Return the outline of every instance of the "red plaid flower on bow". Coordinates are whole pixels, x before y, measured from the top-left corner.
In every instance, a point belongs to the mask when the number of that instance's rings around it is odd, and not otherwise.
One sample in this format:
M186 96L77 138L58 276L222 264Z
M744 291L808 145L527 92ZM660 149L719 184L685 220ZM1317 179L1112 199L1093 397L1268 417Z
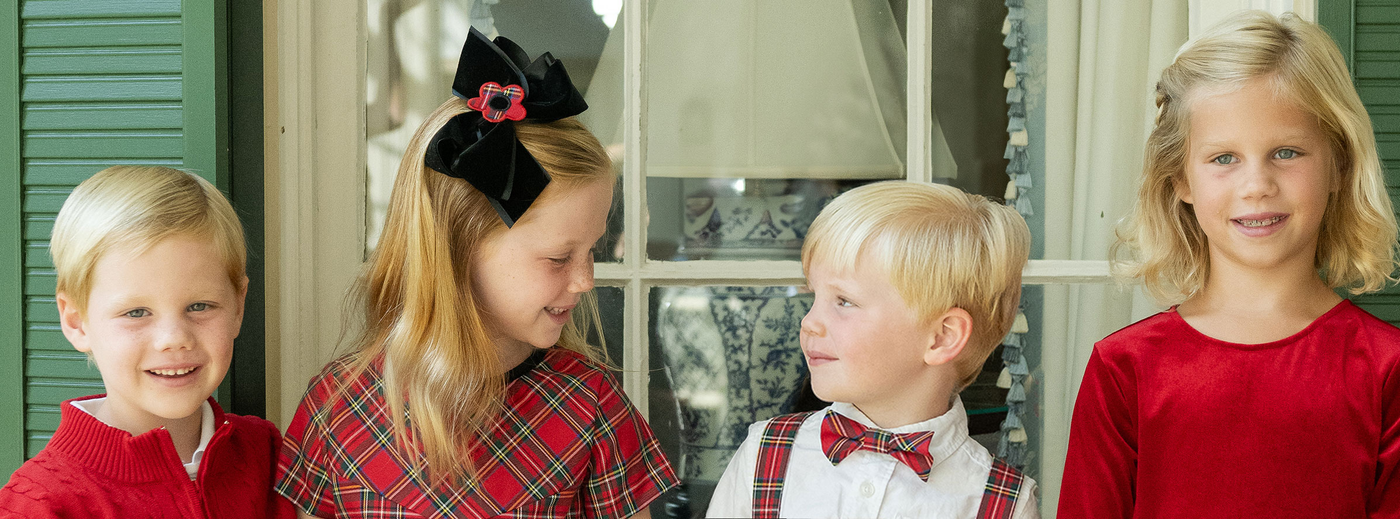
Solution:
M890 455L916 472L922 480L927 481L932 465L932 458L928 451L929 445L934 434L932 431L898 434L878 429L869 429L854 420L828 410L823 420L821 431L822 450L834 465L838 464L853 452L862 449Z
M518 121L524 118L526 114L524 107L520 104L524 96L523 88L517 85L508 85L503 87L499 84L494 82L488 82L480 85L478 97L467 100L468 107L482 113L483 118L490 122L497 123L507 119L514 121Z

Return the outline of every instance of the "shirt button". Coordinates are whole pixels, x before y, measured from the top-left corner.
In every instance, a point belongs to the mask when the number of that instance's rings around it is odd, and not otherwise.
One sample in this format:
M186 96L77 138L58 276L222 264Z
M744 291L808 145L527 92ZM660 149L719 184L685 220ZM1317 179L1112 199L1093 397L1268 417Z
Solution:
M875 489L873 485L868 481L861 483L860 490L861 494L866 497L873 497Z

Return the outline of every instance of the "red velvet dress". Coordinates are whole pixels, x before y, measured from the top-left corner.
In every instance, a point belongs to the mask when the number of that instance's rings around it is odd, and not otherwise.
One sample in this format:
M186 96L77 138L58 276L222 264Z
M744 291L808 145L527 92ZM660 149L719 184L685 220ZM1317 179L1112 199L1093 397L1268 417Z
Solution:
M1191 328L1174 310L1160 313L1114 333L1097 344L1087 366L1073 414L1058 516L1065 518L1247 517L1302 518L1400 517L1400 368L1400 330L1344 300L1297 334L1275 342L1247 345L1217 341Z

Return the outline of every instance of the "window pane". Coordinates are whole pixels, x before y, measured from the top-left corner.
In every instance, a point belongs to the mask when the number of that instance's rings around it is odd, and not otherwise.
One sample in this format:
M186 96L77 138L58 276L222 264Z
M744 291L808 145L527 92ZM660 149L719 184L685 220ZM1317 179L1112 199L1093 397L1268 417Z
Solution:
M578 118L593 131L616 161L621 157L620 131L622 91L610 84L620 84L623 72L621 59L622 29L616 23L622 2L595 2L587 0L512 0L504 3L491 0L365 0L367 30L366 119L368 182L368 248L373 249L381 230L397 170L408 141L426 116L451 96L451 85L462 46L471 26L491 37L505 35L535 57L547 51L564 63L571 78L591 107ZM610 261L621 229L611 224L609 233L599 244L597 257L601 261Z
M611 366L618 369L623 368L624 304L624 290L617 287L595 287L594 292L595 298L601 323L601 344L605 345L604 351ZM589 344L600 345L600 333L594 332L589 335Z
M648 179L649 226L648 253L650 258L667 260L720 259L798 259L807 229L820 211L830 200L841 193L872 180L734 179L704 178L653 178Z
M949 183L965 191L1000 199L1004 199L1008 178L1006 170L1009 161L1004 156L1008 138L1009 105L1007 101L1006 74L1009 67L1008 49L1004 47L1003 23L1009 9L1000 2L966 2L954 0L935 0L932 6L931 85L931 102L949 157L935 159L935 171L940 173L938 161L952 159Z
M749 424L789 412L802 403L817 409L823 404L800 398L807 372L798 341L799 322L811 306L811 293L800 293L797 287L662 287L651 290L652 315L651 350L650 422L684 483L680 494L668 495L659 505L676 507L685 499L694 514L704 514L714 487L734 451L746 437Z
M737 258L792 259L809 222L830 195L853 186L852 180L903 178L906 137L905 81L907 64L903 38L904 2L887 0L723 0L715 2L655 2L649 13L645 76L647 97L646 127L650 257L656 259Z

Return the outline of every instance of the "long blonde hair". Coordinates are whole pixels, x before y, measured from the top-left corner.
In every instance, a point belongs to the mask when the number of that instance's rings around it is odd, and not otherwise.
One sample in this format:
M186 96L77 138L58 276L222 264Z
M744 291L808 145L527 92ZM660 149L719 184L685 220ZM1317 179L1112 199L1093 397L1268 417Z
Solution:
M382 359L383 389L398 444L409 454L421 449L426 472L434 479L472 477L475 469L469 456L500 411L506 388L496 345L491 341L473 293L468 261L484 241L507 229L484 195L464 180L450 177L424 166L424 155L430 138L453 117L469 110L465 102L453 96L429 115L409 142L397 174L382 236L352 294L364 312L364 328L354 342L355 351L349 356L346 380L351 380ZM549 123L515 123L519 140L551 176L552 190L561 187L567 191L585 183L614 180L610 161L596 138L573 117ZM600 352L584 340L587 321L567 324L558 345L598 361ZM597 320L597 311L578 313L580 320Z
M1288 12L1279 18L1260 10L1233 16L1188 45L1163 72L1156 91L1157 118L1146 144L1142 183L1133 213L1119 227L1112 257L1118 258L1123 247L1130 249L1136 258L1115 263L1115 273L1128 278L1141 277L1148 292L1162 304L1181 302L1200 291L1209 275L1209 255L1206 236L1199 226L1192 207L1178 198L1179 187L1184 187L1192 96L1206 87L1235 87L1253 78L1270 78L1279 93L1290 97L1315 116L1329 140L1338 189L1330 197L1322 219L1314 262L1331 288L1348 287L1353 294L1375 291L1396 280L1397 226L1385 185L1370 119L1356 91L1338 48L1321 28Z

